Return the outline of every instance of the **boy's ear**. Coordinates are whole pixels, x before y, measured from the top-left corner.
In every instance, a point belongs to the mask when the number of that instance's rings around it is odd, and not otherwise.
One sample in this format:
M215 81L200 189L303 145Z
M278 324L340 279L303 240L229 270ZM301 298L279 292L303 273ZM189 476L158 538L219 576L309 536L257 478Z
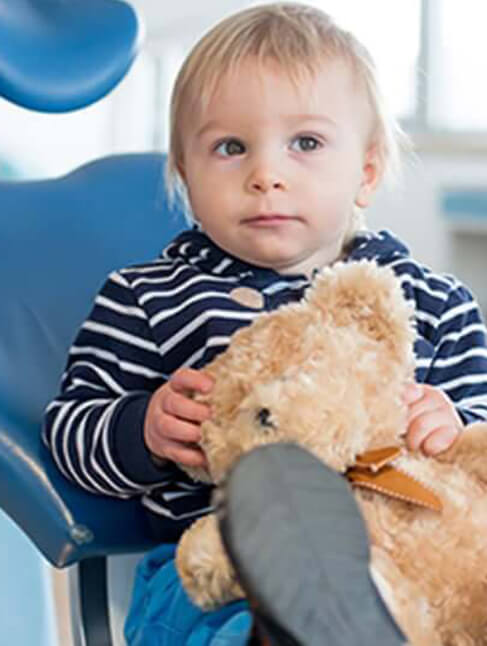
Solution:
M381 179L383 171L381 160L380 160L376 145L372 145L367 151L365 155L363 166L361 183L355 199L356 206L363 208L367 207Z
M185 183L186 181L186 177L182 156L180 156L176 163L176 168L181 178Z

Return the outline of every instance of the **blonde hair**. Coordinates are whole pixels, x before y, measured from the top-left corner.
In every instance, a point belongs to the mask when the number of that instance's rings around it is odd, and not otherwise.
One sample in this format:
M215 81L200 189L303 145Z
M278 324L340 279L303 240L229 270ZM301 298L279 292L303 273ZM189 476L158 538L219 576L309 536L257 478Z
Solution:
M249 8L223 19L199 40L188 55L179 72L173 89L170 107L170 138L166 176L166 183L171 201L178 195L182 200L188 215L191 211L185 184L177 168L182 161L182 122L184 114L191 113L196 104L205 109L223 75L236 69L240 63L252 57L261 65L269 61L277 62L296 84L304 73L315 74L325 60L341 59L347 63L363 85L374 120L371 137L376 147L378 163L383 175L392 177L398 174L401 149L408 147L408 139L392 116L386 110L378 85L375 65L368 51L354 35L340 28L330 16L318 9L303 4L278 2Z

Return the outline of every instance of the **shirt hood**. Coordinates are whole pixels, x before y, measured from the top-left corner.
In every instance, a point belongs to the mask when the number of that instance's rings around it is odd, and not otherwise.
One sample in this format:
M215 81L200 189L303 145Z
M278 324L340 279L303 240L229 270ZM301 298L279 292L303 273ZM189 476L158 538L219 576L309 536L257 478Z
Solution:
M161 257L193 266L204 272L226 278L230 281L240 283L260 289L264 289L272 285L277 281L290 283L301 282L309 282L303 274L283 275L272 269L259 267L246 262L226 252L219 247L204 233L196 228L182 233L162 251Z
M346 261L355 261L365 259L370 260L374 260L380 265L385 265L400 258L406 258L410 256L410 252L406 245L386 229L378 232L367 231L359 232L352 240L349 246Z

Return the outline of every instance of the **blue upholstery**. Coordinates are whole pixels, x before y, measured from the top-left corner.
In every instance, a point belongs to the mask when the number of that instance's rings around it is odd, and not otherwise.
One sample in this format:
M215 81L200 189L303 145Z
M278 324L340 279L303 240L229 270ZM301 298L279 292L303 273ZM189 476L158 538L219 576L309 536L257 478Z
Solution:
M152 543L144 516L137 501L119 501L86 493L68 483L58 472L40 441L40 421L44 407L57 391L68 349L79 326L88 313L94 296L111 269L155 257L169 239L186 226L182 214L169 212L163 185L163 155L147 153L108 157L88 164L62 178L32 182L0 182L0 262L1 288L0 347L0 505L26 533L53 565L63 566L89 556L143 550Z
M15 103L38 111L59 112L71 110L90 104L108 93L119 81L130 66L136 54L139 42L139 29L136 14L130 6L120 0L0 0L0 94Z

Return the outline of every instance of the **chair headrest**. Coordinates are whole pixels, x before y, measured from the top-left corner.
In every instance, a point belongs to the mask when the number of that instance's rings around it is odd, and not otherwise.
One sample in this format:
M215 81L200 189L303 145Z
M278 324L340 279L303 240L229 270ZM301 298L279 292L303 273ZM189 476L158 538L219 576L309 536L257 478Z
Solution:
M79 326L89 313L94 296L111 270L156 257L171 238L187 226L181 212L170 212L165 193L163 178L165 159L162 155L149 153L112 156L88 164L62 178L30 182L0 182L0 303L0 406L16 418L32 422L38 421L47 402L56 394L69 347Z
M137 17L132 7L121 0L0 0L0 94L11 101L28 108L48 112L63 112L89 105L109 92L125 74L135 57L139 43L139 27Z

